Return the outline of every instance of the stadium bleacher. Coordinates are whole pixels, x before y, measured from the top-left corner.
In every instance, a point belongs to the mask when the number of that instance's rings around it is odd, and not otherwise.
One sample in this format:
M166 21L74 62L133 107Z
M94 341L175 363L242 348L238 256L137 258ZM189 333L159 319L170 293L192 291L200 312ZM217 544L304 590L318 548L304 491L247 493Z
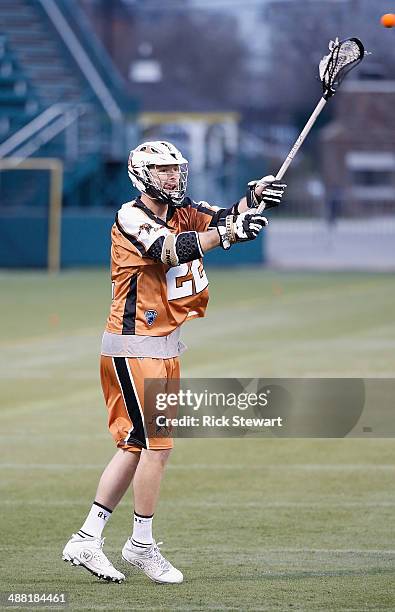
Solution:
M0 142L2 142L33 118L39 109L39 103L27 75L23 72L14 55L10 49L8 39L6 35L0 34Z
M122 88L115 75L116 71L95 38L91 28L84 26L85 16L74 0L53 2L45 0L2 0L0 7L0 29L2 33L0 52L0 104L1 110L0 133L0 158L15 156L57 157L64 162L64 206L86 205L93 202L99 206L105 204L105 191L97 178L105 175L107 164L124 163L126 145L124 145L124 108L133 109L132 101L123 99ZM37 119L20 139L9 139L33 120ZM18 189L18 206L27 204L23 189ZM91 197L85 198L88 182ZM3 194L3 198L9 199L9 194Z

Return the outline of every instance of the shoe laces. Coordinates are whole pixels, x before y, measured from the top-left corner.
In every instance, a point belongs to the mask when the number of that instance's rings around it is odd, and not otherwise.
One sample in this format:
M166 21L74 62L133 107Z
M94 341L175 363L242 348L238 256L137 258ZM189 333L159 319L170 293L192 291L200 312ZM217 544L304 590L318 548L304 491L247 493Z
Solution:
M150 553L150 559L151 557L153 563L158 566L164 571L168 571L171 567L171 566L170 562L165 559L161 553L159 548L163 543L164 542L160 542L156 543L154 540L152 549Z
M94 545L97 549L93 554L93 559L98 562L99 565L103 566L112 567L111 563L102 550L103 548L105 538L98 538L93 541Z

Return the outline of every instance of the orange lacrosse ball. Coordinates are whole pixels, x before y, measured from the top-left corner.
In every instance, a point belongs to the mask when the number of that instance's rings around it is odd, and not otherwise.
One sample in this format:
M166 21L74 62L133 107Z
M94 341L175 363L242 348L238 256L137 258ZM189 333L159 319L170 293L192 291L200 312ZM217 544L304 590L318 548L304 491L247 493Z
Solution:
M395 26L395 14L393 13L390 13L382 15L381 20L380 19L382 25L387 28L391 28Z

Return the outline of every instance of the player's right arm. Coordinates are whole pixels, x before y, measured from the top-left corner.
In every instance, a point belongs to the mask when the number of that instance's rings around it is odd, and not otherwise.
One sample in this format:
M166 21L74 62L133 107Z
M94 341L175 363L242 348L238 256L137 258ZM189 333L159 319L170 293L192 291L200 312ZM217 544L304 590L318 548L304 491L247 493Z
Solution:
M202 249L205 252L219 246L226 250L233 244L237 242L245 242L255 239L261 230L268 225L267 219L261 215L257 208L248 208L244 211L237 211L239 202L227 209L217 207L202 201L197 203L191 201L190 226L199 231L199 238Z
M201 258L208 249L213 248L219 244L219 238L216 232L207 232L212 234L208 237L202 235L206 232L186 231L176 234L172 232L166 224L148 215L143 211L127 202L118 212L116 220L116 225L118 229L128 241L131 247L127 247L130 254L129 259L134 259L134 265L145 265L160 261L170 267L174 267ZM203 246L201 245L200 238L202 238Z
M203 253L205 253L220 245L220 237L218 233L214 228L210 230L198 233L200 243Z
M219 218L216 227L203 232L187 231L176 234L170 232L165 236L161 236L155 241L147 252L147 256L157 259L170 266L177 266L200 258L208 251L220 245L226 251L233 243L254 240L262 229L268 225L268 220L259 213L257 209L251 209L237 216L231 214Z
M199 233L199 239L203 252L207 252L219 245L227 251L233 243L254 240L262 229L268 225L268 220L264 217L255 209L251 209L235 217L231 214L218 220L216 231L212 229L205 232Z
M194 230L181 232L177 234L172 233L165 224L161 225L156 221L148 217L140 210L124 204L117 216L116 223L119 231L130 241L134 257L138 257L142 263L148 263L153 261L160 261L164 264L173 267L201 258L208 251L218 246L228 250L233 243L254 240L261 229L267 225L267 220L253 210L236 216L228 211L223 215L218 215L215 225L210 225L206 231L198 231Z

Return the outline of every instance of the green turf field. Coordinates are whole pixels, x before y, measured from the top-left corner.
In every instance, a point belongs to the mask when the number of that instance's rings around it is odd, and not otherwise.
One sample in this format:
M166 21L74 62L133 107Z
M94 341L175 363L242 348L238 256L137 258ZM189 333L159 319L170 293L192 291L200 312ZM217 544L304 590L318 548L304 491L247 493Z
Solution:
M165 478L155 524L155 537L165 542L163 553L184 572L185 582L179 586L157 586L120 559L120 550L129 532L131 498L123 500L106 529L106 550L116 567L127 575L127 583L119 585L98 582L89 574L60 561L62 547L72 532L79 528L92 501L100 472L114 450L106 428L106 414L98 378L98 356L101 334L109 303L110 287L107 271L80 271L49 278L46 274L1 273L1 457L1 592L68 592L71 610L350 610L395 610L395 492L395 442L390 439L324 439L178 440ZM209 271L211 298L207 319L187 324L183 338L190 348L183 358L184 375L199 377L302 376L340 376L393 377L395 369L395 286L392 275L340 274L291 274L232 269L228 272Z

